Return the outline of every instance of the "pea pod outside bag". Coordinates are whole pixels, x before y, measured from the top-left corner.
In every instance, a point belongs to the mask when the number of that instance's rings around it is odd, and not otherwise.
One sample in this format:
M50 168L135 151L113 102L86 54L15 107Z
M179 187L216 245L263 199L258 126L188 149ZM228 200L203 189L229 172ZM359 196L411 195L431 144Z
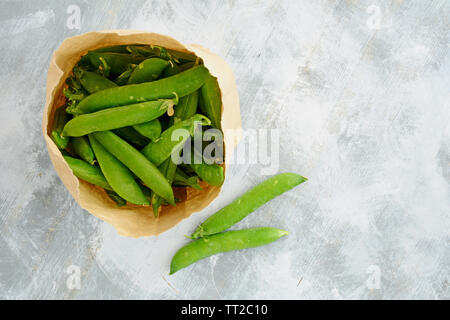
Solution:
M239 100L233 72L223 59L199 45L186 45L168 36L140 31L124 30L107 30L96 32L91 32L69 38L63 41L59 48L53 53L47 76L46 95L46 102L43 114L42 128L51 161L63 183L80 206L95 216L113 225L121 236L136 237L157 235L171 228L184 219L208 206L218 195L221 188L202 184L202 190L180 188L175 190L175 196L183 200L175 206L165 206L159 217L155 219L151 206L143 207L129 204L120 208L112 201L108 197L104 191L75 177L64 160L61 153L50 137L53 118L56 108L62 105L64 101L62 91L65 80L80 57L90 50L108 46L130 44L152 44L179 51L194 53L203 59L205 65L213 76L217 77L222 95L222 119L221 123L224 133L225 155L225 174L227 165L227 159L231 159L231 154L237 144L239 139L232 135L227 135L227 130L231 129L239 131L241 127Z

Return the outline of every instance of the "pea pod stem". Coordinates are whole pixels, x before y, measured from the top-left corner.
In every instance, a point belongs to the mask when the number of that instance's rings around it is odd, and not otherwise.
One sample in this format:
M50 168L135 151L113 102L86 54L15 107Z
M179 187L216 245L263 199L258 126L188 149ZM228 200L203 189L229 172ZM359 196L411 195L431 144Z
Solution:
M215 254L231 251L256 247L268 244L288 234L287 231L269 227L263 227L259 228L255 228L224 232L216 234L192 241L177 251L172 259L170 267L170 275L200 260Z
M307 179L295 173L281 173L266 180L254 187L225 207L218 211L203 222L195 231L192 235L192 238L197 238L221 232L229 228L246 217L248 215L262 205L285 192L306 181Z

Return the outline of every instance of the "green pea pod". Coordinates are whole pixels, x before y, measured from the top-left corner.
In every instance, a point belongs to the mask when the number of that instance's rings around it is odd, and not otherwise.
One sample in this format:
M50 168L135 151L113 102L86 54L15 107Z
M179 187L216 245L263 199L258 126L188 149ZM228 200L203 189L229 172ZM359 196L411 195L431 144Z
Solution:
M162 129L159 119L155 119L148 122L146 122L139 124L133 126L133 128L143 136L148 138L152 140L153 141L155 140L161 135Z
M112 131L127 142L140 149L146 146L150 141L147 137L143 136L132 127L122 127L124 128L119 128Z
M199 97L199 90L196 91L180 99L179 103L175 109L174 107L174 117L183 120L188 119L197 113L197 109Z
M190 177L185 174L181 169L177 168L175 175L174 174L173 184L179 186L188 186L198 190L202 189L200 185L199 184L199 180L198 176L192 176Z
M295 173L281 173L266 180L251 189L228 205L218 211L203 222L192 235L192 238L196 238L221 232L227 229L243 219L248 215L259 207L285 192L306 181L307 179Z
M112 154L127 167L152 190L157 194L167 200L171 204L175 204L173 191L171 186L156 166L137 150L119 137L110 131L103 131L99 132L96 132L92 134L103 146L108 151Z
M145 60L138 65L131 74L128 80L128 84L136 84L146 82L150 82L156 80L160 76L164 69L165 69L169 66L169 62L165 60L158 58L151 58L146 60Z
M113 189L119 196L132 203L140 205L148 205L149 202L140 188L139 184L135 181L134 177L128 168L123 164L114 156L104 148L102 144L93 136L89 134L89 140L93 149L101 169L106 179Z
M195 240L178 250L172 259L170 267L170 275L200 260L215 254L231 251L257 247L271 243L288 234L287 231L269 227L261 227L259 228L254 228L225 232L206 237L202 239Z
M62 136L61 134L66 123L68 119L68 115L65 111L66 108L64 106L56 109L54 115L53 123L53 127L51 133L51 137L52 139L55 143L58 148L62 150L66 148L69 142L70 138Z
M88 140L85 136L81 137L74 137L71 142L73 149L74 152L84 160L89 163L93 165L95 160L94 152L93 151Z
M72 119L65 126L62 135L69 136L82 136L93 132L110 130L146 122L156 119L163 114L177 102L175 99L162 100L150 101L102 110L92 113L79 115Z
M110 52L100 52L91 51L87 55L92 65L97 68L101 68L104 67L104 61L109 68L109 72L115 75L119 75L127 70L128 65L133 64L137 64L144 60L144 57L129 54Z
M207 117L211 119L212 126L216 128L221 129L221 115L222 109L221 92L216 78L211 75L209 75L206 79L204 84L201 88L200 104L200 108Z
M193 171L204 181L210 185L215 186L219 186L223 184L224 178L224 174L223 167L217 164L213 163L209 163L205 162L202 153L198 152L194 147L191 154L191 162L190 166Z
M200 178L200 179L213 186L218 186L222 185L224 180L224 176L223 167L216 164L208 164L204 162L196 164L192 162L190 165L194 171Z
M112 188L107 181L104 176L99 167L91 165L83 160L74 158L69 156L63 156L75 176L90 183L101 187L107 190L112 190Z
M177 165L171 161L173 160L169 158L169 159L165 160L158 168L160 171L166 178L169 184L173 184L172 183L176 171ZM155 194L153 194L151 203L153 208L155 218L159 215L159 209L163 201L163 199L159 196Z
M171 77L146 83L127 85L103 90L92 94L84 99L74 108L73 112L77 114L90 113L107 108L120 106L152 100L161 99L168 99L173 98L174 93L180 98L194 92L202 86L209 71L203 66L196 66L190 69Z
M146 147L141 150L142 154L154 164L157 166L161 165L163 161L169 158L172 153L181 151L184 144L190 136L194 135L196 129L198 129L198 124L205 125L209 125L211 121L202 115L197 114L186 120L181 121L166 129L157 140L148 144Z
M94 72L86 71L80 68L74 68L73 71L75 75L80 82L84 89L90 93L92 93L109 88L117 87L117 84L103 76Z
M115 202L118 207L122 207L122 206L126 205L127 201L121 197L115 192L113 191L105 190L109 198Z

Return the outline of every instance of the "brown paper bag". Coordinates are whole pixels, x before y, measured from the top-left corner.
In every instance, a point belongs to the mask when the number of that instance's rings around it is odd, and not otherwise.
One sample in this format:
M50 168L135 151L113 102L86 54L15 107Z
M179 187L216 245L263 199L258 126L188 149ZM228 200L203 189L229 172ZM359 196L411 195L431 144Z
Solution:
M223 106L222 119L222 126L224 133L225 155L225 172L226 174L227 159L231 159L231 153L238 142L235 136L226 134L229 129L241 130L241 126L239 102L237 89L232 71L223 59L199 45L185 45L170 37L154 33L125 30L106 30L108 31L92 32L66 39L53 54L48 71L46 90L46 103L43 114L42 128L50 158L59 176L64 184L80 206L95 216L109 223L115 227L120 235L134 237L157 235L171 228L184 219L206 207L218 196L221 188L202 184L203 190L195 190L191 188L176 188L175 193L176 197L183 200L175 206L164 206L158 219L154 217L151 207L136 206L131 204L124 207L118 208L114 202L108 198L103 190L75 177L63 158L60 152L49 135L55 108L61 106L64 101L62 90L65 80L80 57L89 50L107 46L127 44L153 44L180 51L193 52L202 59L212 75L216 76L221 89Z

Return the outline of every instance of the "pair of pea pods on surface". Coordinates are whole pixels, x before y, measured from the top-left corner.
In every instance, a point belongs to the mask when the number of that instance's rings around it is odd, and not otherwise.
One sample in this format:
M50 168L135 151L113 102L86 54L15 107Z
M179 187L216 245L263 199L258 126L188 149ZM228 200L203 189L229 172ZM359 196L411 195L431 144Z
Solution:
M125 45L97 49L89 52L81 58L66 81L64 92L67 103L55 110L51 136L54 142L63 153L64 158L77 177L102 188L119 207L127 202L138 205L152 205L156 217L162 204L176 204L172 186L181 186L199 189L201 180L212 186L220 186L224 179L223 167L216 163L206 162L176 165L172 160L173 152L180 153L183 145L190 142L190 138L202 126L220 130L221 112L221 92L216 78L212 76L199 58L192 54L170 50L158 46L146 45ZM175 139L171 138L176 129L183 129L190 134Z
M178 250L172 259L170 267L170 275L192 264L197 261L218 253L244 249L256 247L268 244L288 234L287 231L271 227L261 227L229 231L225 231L243 219L255 210L269 201L300 184L308 180L304 177L294 173L281 173L270 178L257 185L218 211L208 218L200 225L196 229L189 238L194 240Z

